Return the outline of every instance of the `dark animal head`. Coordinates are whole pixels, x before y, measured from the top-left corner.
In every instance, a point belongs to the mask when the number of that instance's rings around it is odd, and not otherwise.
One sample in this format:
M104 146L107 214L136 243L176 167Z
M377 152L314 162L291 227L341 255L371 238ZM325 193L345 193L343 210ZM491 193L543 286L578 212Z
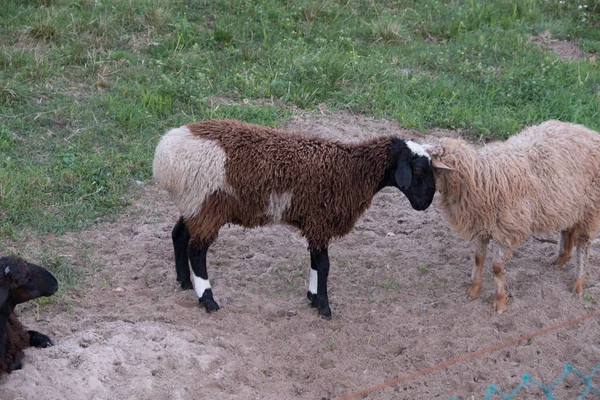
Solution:
M432 201L436 190L433 170L430 157L425 148L417 143L400 139L393 139L391 152L395 162L393 177L393 185L402 191L409 200L413 208L417 210L424 210L428 208Z
M0 257L0 313L6 317L13 311L14 307L18 304L44 296L50 296L58 290L58 283L55 277L45 269L40 266L26 262L25 260L15 256L9 256L5 257Z

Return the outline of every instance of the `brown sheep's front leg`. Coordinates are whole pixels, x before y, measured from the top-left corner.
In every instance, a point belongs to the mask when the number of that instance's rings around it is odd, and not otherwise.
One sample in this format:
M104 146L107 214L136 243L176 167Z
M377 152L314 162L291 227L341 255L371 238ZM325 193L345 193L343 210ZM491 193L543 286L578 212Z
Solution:
M33 330L28 330L29 338L29 345L38 348L45 348L50 347L54 345L52 341L48 336Z
M23 369L22 368L22 362L20 357L18 357L13 360L10 371L7 372Z
M493 305L494 310L500 314L507 310L508 297L505 288L505 281L504 268L505 264L512 255L514 250L510 247L506 247L496 242L495 245L493 263L494 280L496 284L496 293Z
M194 275L194 288L199 300L199 303L204 306L207 312L210 313L218 310L219 306L214 299L207 273L206 256L210 243L198 243L194 241L191 241L188 246L188 255Z
M468 291L468 299L472 300L476 299L479 295L482 284L483 268L485 261L487 250L487 246L489 242L489 238L480 238L478 243L478 247L475 256L475 264L472 271L472 281Z

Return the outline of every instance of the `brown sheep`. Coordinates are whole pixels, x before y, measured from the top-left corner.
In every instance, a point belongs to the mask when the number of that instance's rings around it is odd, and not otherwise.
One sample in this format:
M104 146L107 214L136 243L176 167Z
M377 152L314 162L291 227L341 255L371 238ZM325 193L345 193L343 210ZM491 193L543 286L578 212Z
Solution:
M50 296L58 290L58 282L51 273L39 266L27 262L16 256L0 257L0 373L8 373L21 368L21 361L24 355L23 351L26 347L33 346L41 348L52 346L52 342L48 336L32 330L27 331L19 321L14 311L15 305L44 296Z
M176 128L164 135L157 147L153 165L154 178L162 188L168 191L181 212L181 217L173 230L177 277L183 289L191 289L188 257L194 272L194 286L200 302L208 312L218 310L218 305L213 299L206 268L206 252L224 224L231 223L250 228L272 223L285 223L298 228L307 239L311 262L308 297L323 317L330 318L331 313L327 293L327 279L329 271L328 246L332 239L349 233L358 219L369 206L374 195L385 186L395 186L405 194L415 210L425 210L430 204L436 189L429 155L421 145L395 137L381 137L354 144L326 140L230 120L209 120Z
M562 268L571 257L573 247L577 246L577 276L572 289L579 295L583 295L585 270L589 254L590 239L594 238L600 226L600 134L582 126L556 121L548 121L536 126L530 127L504 142L493 143L478 149L462 140L445 138L429 149L436 171L436 186L441 196L440 207L453 228L465 239L475 241L478 246L468 295L471 300L478 297L482 282L482 271L489 239L495 239L497 245L494 253L493 270L497 288L493 307L499 314L506 310L508 298L504 286L504 266L516 248L531 234L561 231L558 258L554 261Z

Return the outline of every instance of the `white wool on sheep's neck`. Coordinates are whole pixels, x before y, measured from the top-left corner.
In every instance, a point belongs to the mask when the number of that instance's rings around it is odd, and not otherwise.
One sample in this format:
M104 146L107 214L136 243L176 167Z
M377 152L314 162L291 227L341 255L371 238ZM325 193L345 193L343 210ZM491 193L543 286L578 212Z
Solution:
M233 192L225 180L225 166L227 159L226 154L216 141L195 137L186 126L170 130L162 139L157 147L153 165L154 177L157 182L171 193L183 217L188 218L195 216L199 211L202 204L212 194L219 190L232 194Z
M211 288L209 280L198 277L194 274L194 288L198 298L202 298L204 291Z
M312 294L317 294L318 279L318 275L316 270L311 268L310 273L309 287L308 291Z
M432 159L426 150L426 147L410 140L405 142L407 146L414 154L425 157L428 159Z

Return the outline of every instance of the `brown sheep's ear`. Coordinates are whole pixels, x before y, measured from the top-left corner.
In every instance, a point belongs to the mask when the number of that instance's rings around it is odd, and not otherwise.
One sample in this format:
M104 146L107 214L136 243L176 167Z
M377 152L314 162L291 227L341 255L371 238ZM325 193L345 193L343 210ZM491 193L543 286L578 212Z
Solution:
M437 169L450 170L455 170L445 164L440 160L436 158L432 158L432 166Z
M400 189L405 190L409 188L412 182L412 173L410 164L406 161L399 160L397 166L395 173L395 179L397 184Z
M1 284L0 285L0 307L4 306L4 305L8 298L10 289L8 285L9 284L3 283Z

